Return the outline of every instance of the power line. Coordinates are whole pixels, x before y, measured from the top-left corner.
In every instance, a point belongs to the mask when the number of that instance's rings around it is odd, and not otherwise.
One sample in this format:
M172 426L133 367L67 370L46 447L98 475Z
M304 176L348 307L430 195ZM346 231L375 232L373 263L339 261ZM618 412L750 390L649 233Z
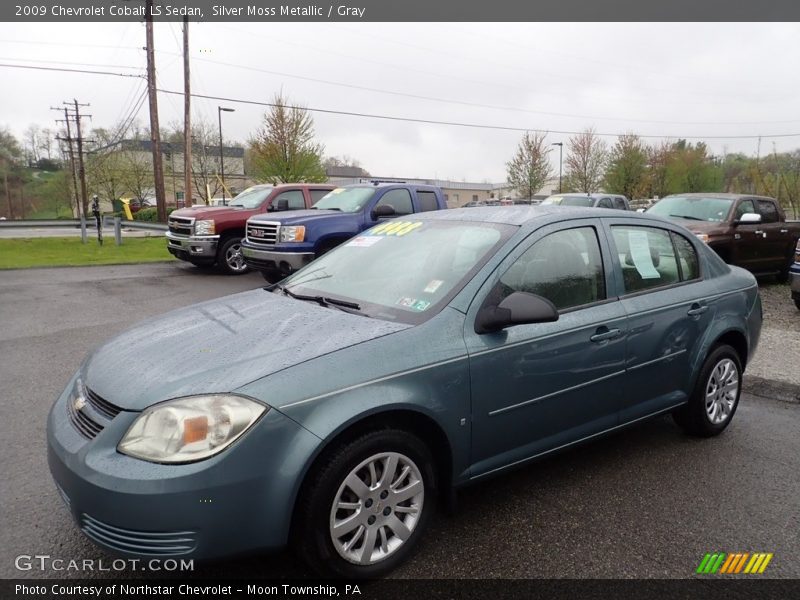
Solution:
M40 59L33 59L13 57L0 57L0 60L5 60L38 63L46 63L60 65L87 66L94 67L116 68L138 70L145 70L141 67L137 67L124 65L89 63L69 61L63 61L47 59L48 60Z
M105 75L123 77L144 79L145 75L124 73L118 73L106 71L89 70L81 69L73 69L61 67L48 67L29 65L17 65L5 63L0 63L0 67L15 68L35 70L89 74Z
M569 130L560 130L538 127L518 127L426 119L369 113L354 112L320 108L304 107L306 111L313 112L394 121L464 127L469 128L524 132L531 131L544 131L557 134L574 135L582 133L581 131ZM657 135L649 134L636 136L643 138L662 139L666 138L691 139L748 139L800 137L800 133L782 134L738 135L709 135L703 136L671 135ZM195 98L268 107L278 107L276 103L192 93L191 96ZM595 135L606 137L620 137L626 133L615 133L595 132ZM163 89L159 88L158 91L166 94L183 95L183 92Z

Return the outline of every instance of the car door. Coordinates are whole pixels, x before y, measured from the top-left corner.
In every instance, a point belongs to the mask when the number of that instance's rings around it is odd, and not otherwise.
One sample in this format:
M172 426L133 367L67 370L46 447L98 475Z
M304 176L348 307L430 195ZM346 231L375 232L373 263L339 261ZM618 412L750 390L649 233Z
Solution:
M408 189L402 188L392 188L383 192L378 199L374 203L368 216L372 223L377 223L385 220L408 215L415 213L411 195ZM394 212L390 215L374 217L375 211L382 206L391 206Z
M762 238L760 223L740 223L739 221L744 214L753 213L758 214L753 199L746 198L739 201L735 208L731 219L734 228L733 240L729 262L751 270L759 270L760 256Z
M605 294L609 286L601 248L608 248L597 221L584 219L542 228L523 242L505 259L476 296L468 312L465 329L465 338L469 356L472 397L472 475L479 476L614 427L623 401L623 379L627 320L621 304ZM500 332L477 334L474 329L475 317L483 302L497 303L513 291L535 293L551 300L560 312L556 322L512 326Z
M626 404L620 414L620 420L623 424L686 402L692 383L690 379L697 349L716 309L715 288L712 282L703 279L696 244L703 243L657 224L644 224L639 220L606 221L614 254L616 291L628 320L626 359Z
M780 221L780 215L776 205L772 200L758 199L756 203L756 209L762 219L759 230L761 237L761 255L760 266L763 271L784 269L788 263L790 241L785 223Z
M301 188L295 189L287 189L283 190L272 200L271 205L272 210L276 211L281 210L280 207L282 201L286 201L286 206L285 210L303 210L306 206L305 194Z

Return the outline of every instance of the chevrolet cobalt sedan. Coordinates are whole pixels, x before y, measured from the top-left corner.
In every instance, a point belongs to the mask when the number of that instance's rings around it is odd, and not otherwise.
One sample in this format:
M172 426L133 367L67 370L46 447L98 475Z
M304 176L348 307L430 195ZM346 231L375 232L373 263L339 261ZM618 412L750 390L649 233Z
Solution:
M331 576L374 577L385 573L411 555L441 499L453 489L494 476L554 452L667 412L690 434L712 437L727 428L737 409L744 370L757 345L763 314L754 276L724 262L685 228L659 218L614 210L518 206L437 211L386 221L335 249L278 284L179 309L139 325L101 346L85 360L53 407L48 420L49 465L59 491L83 534L121 556L211 558L292 545L313 568Z

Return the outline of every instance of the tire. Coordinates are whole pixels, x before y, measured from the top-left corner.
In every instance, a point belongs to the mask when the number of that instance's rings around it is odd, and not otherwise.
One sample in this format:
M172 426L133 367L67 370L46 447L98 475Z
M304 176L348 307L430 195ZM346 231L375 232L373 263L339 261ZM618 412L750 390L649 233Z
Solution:
M315 254L315 259L320 257L330 251L337 247L341 243L337 242L329 242L324 245L320 247L320 248Z
M794 302L797 309L800 310L800 297L796 298L794 298Z
M217 267L223 274L232 275L240 275L250 271L247 266L241 253L241 238L237 237L230 237L224 239L221 243L217 253Z
M261 272L263 277L269 284L275 284L285 278L279 271L275 270L266 270Z
M436 478L432 453L418 437L404 431L393 429L383 429L370 432L339 446L325 456L320 465L308 475L297 508L293 540L295 549L308 564L322 575L349 578L371 578L383 576L408 558L421 537L436 507Z
M701 437L710 437L720 434L730 423L737 409L742 387L742 370L740 357L731 346L723 344L715 347L706 358L694 389L688 403L672 412L676 423L689 434Z

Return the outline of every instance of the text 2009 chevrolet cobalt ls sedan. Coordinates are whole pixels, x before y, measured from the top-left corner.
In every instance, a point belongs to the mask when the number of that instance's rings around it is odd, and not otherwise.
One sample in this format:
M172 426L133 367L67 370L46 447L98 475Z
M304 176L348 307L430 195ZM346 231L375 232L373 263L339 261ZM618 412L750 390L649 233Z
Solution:
M215 557L291 544L318 570L344 576L377 576L409 556L433 513L438 495L566 447L667 411L690 433L711 437L727 427L737 408L743 371L757 344L762 316L757 284L751 274L726 264L682 227L656 218L607 210L510 207L439 211L386 222L349 241L272 288L255 290L180 309L129 330L89 355L54 406L48 421L49 463L58 487L82 531L97 543L124 555Z

